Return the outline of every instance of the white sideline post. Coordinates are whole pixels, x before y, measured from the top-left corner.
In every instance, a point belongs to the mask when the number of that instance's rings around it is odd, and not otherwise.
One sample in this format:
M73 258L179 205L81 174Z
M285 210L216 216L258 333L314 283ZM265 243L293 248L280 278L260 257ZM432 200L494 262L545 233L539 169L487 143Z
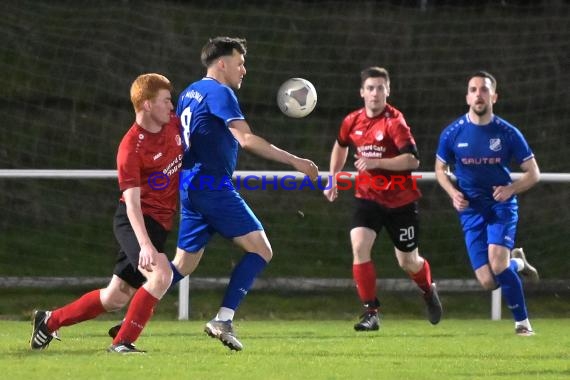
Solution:
M189 276L185 276L179 283L179 307L178 320L189 320L189 308L190 310L189 303L189 292L190 288L189 283Z
M501 288L500 287L492 291L491 313L491 316L492 320L501 320L501 296L502 296L501 292Z

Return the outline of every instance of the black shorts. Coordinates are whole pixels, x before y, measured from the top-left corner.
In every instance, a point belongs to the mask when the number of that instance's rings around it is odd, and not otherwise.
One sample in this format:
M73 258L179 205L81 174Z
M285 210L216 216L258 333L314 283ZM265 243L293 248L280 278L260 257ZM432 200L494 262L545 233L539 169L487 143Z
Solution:
M114 234L120 246L120 250L117 256L116 264L113 273L123 280L131 286L138 289L146 282L146 278L142 275L138 269L138 265L140 250L140 246L133 229L129 221L126 210L126 206L124 202L119 202L114 218ZM165 245L168 232L162 225L147 215L143 215L147 232L152 243L159 252L164 252Z
M352 219L351 225L351 229L358 227L366 227L372 229L378 234L385 227L395 247L401 251L406 252L410 252L418 247L419 223L418 207L417 202L413 202L404 206L392 209L384 207L373 201L357 198L355 198L356 206Z

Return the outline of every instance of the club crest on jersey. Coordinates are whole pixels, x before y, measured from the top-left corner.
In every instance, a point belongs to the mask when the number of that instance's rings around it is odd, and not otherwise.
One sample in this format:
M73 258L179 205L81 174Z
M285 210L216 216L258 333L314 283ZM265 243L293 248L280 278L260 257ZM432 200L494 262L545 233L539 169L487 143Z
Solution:
M380 131L376 133L375 137L376 141L382 141L384 137L382 132Z
M489 149L496 152L501 150L502 149L501 142L500 138L491 138L489 141Z
M182 143L180 135L176 134L178 135L175 135L175 141L178 146L181 146Z

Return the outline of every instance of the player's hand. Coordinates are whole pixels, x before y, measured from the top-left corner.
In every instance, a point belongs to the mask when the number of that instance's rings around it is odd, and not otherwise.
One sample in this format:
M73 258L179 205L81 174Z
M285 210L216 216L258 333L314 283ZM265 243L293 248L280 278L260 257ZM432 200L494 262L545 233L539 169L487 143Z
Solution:
M330 182L328 182L323 191L323 193L325 197L329 202L333 202L338 196L338 189L336 184L336 180L335 181L334 177L329 177Z
M318 168L315 163L310 160L302 158L298 158L294 161L293 165L295 169L303 173L308 176L311 180L315 180L317 178L318 174Z
M354 158L356 158L356 160L354 164L356 168L360 171L365 171L375 169L377 168L377 159L361 157L357 156L359 155L354 155Z
M138 266L144 270L149 272L153 272L152 266L155 266L156 264L158 252L154 246L150 243L148 244L143 244L140 251L139 255L139 259Z
M504 202L511 198L514 194L514 192L511 186L494 186L493 189L493 197L496 201L500 202Z
M469 205L469 201L465 199L463 193L457 191L453 194L452 198L452 202L454 207L457 211L462 211L466 209Z

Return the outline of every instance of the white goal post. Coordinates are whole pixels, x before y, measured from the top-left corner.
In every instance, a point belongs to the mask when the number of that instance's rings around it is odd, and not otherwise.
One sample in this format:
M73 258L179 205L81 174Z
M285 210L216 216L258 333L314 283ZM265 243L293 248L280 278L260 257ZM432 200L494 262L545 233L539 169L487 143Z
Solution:
M117 170L65 170L21 169L0 169L0 179L113 179L117 177ZM291 179L300 180L306 177L299 172L287 171L235 171L234 178L243 178L250 176L255 178L270 177L277 177L280 179L286 176ZM180 282L179 289L179 303L178 320L189 320L190 304L189 300L190 282L188 275ZM491 301L491 320L501 320L501 292L499 288L492 292ZM550 183L570 183L570 173L541 173L541 182ZM413 172L413 174L418 181L436 181L435 172ZM328 172L319 172L320 181L328 178ZM345 172L350 176L345 178L350 180L355 178L357 172ZM518 179L523 174L521 173L512 173L512 179Z

